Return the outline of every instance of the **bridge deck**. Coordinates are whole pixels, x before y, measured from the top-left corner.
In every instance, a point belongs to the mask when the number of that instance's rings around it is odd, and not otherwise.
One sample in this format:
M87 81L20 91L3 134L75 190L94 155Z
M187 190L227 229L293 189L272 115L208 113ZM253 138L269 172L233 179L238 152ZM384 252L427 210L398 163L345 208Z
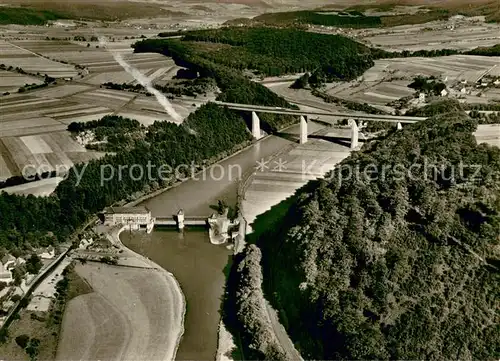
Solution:
M346 118L351 118L384 122L403 123L413 123L427 119L424 117L401 116L389 115L360 114L344 113L338 113L326 111L307 111L285 108L264 106L240 104L215 101L215 103L229 108L230 109L245 111L252 111L266 113L288 114L292 115L315 116L330 116Z
M206 225L208 217L186 217L184 220L184 224L189 226L190 225ZM156 217L155 221L155 225L177 226L177 222L175 218L173 217Z

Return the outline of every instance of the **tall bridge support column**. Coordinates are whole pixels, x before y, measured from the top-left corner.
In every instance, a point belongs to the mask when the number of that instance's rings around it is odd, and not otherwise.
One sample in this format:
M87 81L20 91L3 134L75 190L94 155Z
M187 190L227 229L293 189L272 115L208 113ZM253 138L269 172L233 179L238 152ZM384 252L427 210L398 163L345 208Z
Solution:
M261 138L260 120L259 118L255 112L252 112L252 134L255 139L258 140Z
M299 143L302 144L306 143L308 140L308 133L307 118L303 116L300 116L300 128Z
M351 126L351 143L350 148L353 149L357 148L359 143L359 129L354 119L349 119L348 121L348 125Z
M402 130L403 128L402 129L402 125L399 121L397 124L397 130Z

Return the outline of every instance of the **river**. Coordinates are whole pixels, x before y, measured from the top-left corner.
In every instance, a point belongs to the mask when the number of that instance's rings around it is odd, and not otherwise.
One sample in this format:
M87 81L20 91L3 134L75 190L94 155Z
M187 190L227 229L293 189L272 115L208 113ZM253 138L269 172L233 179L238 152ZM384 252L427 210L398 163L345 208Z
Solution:
M218 325L220 318L219 312L225 281L224 269L227 265L231 252L224 246L217 246L210 244L207 231L201 228L188 228L181 234L177 231L158 228L152 234L123 232L121 238L124 244L133 250L146 256L173 274L179 282L187 302L187 311L185 319L185 330L177 354L176 360L213 360L217 349ZM270 156L289 145L291 141L275 136L270 136L235 155L219 163L212 172L208 171L205 177L200 176L198 180L190 179L171 189L140 204L149 208L154 216L167 216L175 213L182 208L187 216L208 216L215 211L209 206L217 204L217 200L223 200L230 205L236 204L237 179L239 171L243 173L256 166L257 161ZM294 126L286 132L297 134L298 128Z

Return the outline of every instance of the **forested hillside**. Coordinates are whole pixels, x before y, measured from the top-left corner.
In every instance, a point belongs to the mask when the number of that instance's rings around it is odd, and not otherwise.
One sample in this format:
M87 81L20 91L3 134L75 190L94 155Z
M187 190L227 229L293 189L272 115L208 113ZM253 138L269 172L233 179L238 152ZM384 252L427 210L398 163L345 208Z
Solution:
M401 2L388 0L354 5L341 10L336 6L326 5L322 9L314 10L275 12L263 14L250 19L237 19L227 23L232 24L246 23L254 25L263 24L277 26L293 26L316 25L355 28L390 27L404 25L421 24L433 21L440 21L447 20L456 15L471 16L484 16L487 22L498 22L500 18L500 6L497 0L480 0L472 2L452 1L444 1L428 2L423 6L423 2L413 1L407 1ZM395 14L382 14L391 11ZM414 6L413 10L407 6Z
M188 169L183 168L184 174L173 172L159 173L160 166L169 166L173 169L180 164L188 164L203 165L230 154L247 143L251 138L243 119L234 112L210 103L201 107L189 116L182 126L166 122L157 122L147 128L142 139L137 139L134 147L130 150L123 150L87 164L80 164L71 170L68 178L60 183L54 195L46 198L28 197L0 193L0 246L12 250L22 250L44 243L53 243L63 240L73 231L87 220L105 207L122 200L131 200L143 193L173 184L180 177L187 177L191 175ZM105 121L97 122L90 125L107 125L114 124L116 118L108 117ZM131 165L143 167L144 175L128 170ZM125 171L118 172L119 166L126 166ZM152 169L150 178L148 172L148 161ZM77 123L72 128L81 128Z
M382 25L381 17L377 16L365 16L361 13L356 11L342 12L337 13L330 11L310 11L306 10L304 11L278 12L268 13L260 15L252 19L253 22L261 23L271 25L279 25L305 24L357 28L361 28L378 27Z
M374 64L371 49L346 37L311 33L293 29L257 28L224 28L215 30L193 31L186 33L182 39L149 39L138 42L133 45L135 52L156 52L172 57L177 64L198 72L201 77L214 77L222 92L216 100L238 103L285 107L293 107L281 97L262 85L249 79L244 74L244 70L267 76L275 76L310 71L317 84L335 80L350 80L361 75ZM296 121L295 117L279 114L260 114L264 130L271 132L278 130Z
M227 46L210 47L206 50L200 50L205 57L217 63L226 65L241 70L246 69L255 70L267 76L275 76L316 70L320 68L333 79L347 80L357 77L374 64L368 47L342 36L313 33L292 29L258 28L224 28L215 30L192 32L185 36L183 40L219 44L223 44Z
M0 24L10 24L33 25L41 25L46 24L49 20L53 20L69 18L65 14L48 10L39 10L21 7L16 7L0 6Z
M263 252L264 289L280 313L282 321L305 359L357 360L362 359L426 359L439 360L462 359L499 359L500 348L500 149L484 145L477 145L473 133L478 125L455 105L451 107L441 107L441 113L425 121L411 125L385 139L368 145L360 152L354 153L324 179L311 182L298 192L285 218L274 220L275 227L265 229L266 217L273 217L271 210L252 226L258 237L257 243ZM357 170L358 176L347 176Z

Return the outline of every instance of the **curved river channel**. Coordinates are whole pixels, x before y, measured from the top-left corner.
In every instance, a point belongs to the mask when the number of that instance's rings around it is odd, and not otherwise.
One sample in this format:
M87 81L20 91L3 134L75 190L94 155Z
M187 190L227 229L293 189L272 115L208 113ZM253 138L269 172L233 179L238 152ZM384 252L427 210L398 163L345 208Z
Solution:
M220 318L219 312L225 279L224 270L232 253L223 245L217 247L209 242L208 233L205 229L195 227L180 233L173 229L157 228L150 234L139 232L122 232L121 239L126 246L150 259L173 274L180 284L187 303L187 310L184 324L185 330L176 356L176 360L214 360L217 348L218 326ZM199 180L190 179L175 187L140 204L148 207L154 216L166 216L174 214L182 208L187 216L208 216L215 211L209 205L216 205L218 200L225 200L227 204L234 205L236 201L237 180L239 169L243 173L256 166L257 162L272 155L287 146L291 141L274 136L270 136L216 165L212 173L208 172L206 177L198 176ZM294 127L287 129L288 133L296 133L298 129Z

